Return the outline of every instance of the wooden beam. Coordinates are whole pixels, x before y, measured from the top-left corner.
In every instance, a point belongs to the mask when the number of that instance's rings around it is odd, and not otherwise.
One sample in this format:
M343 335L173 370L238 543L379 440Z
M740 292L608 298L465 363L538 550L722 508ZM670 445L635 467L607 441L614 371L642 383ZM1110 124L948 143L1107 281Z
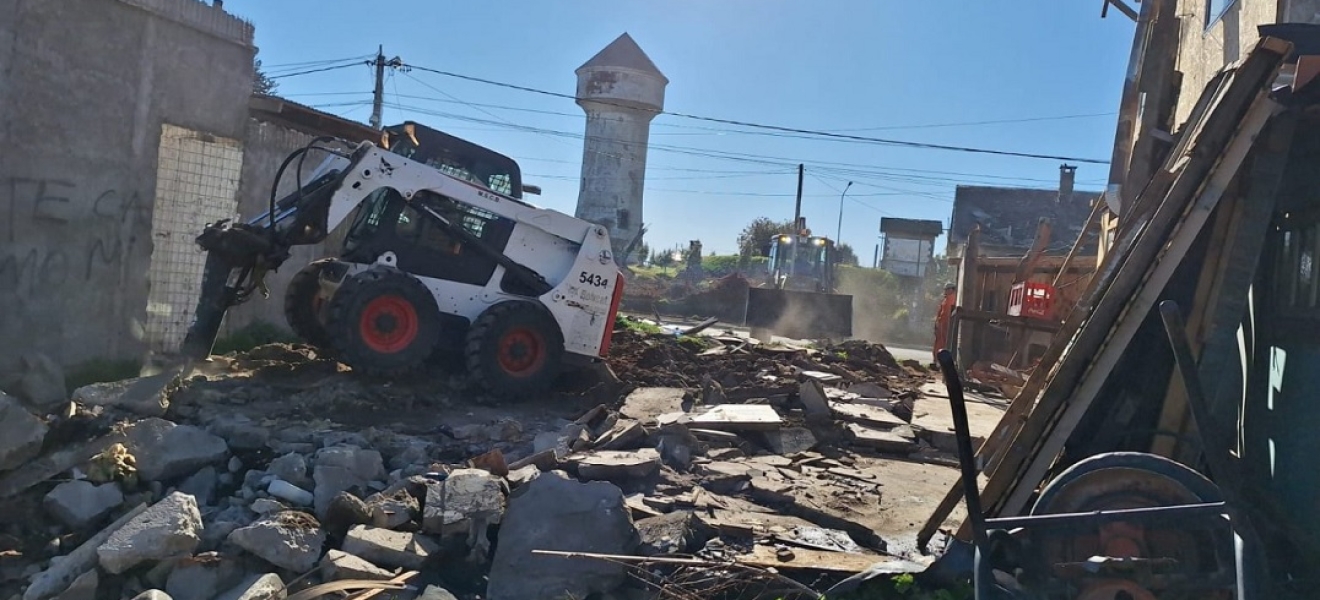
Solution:
M1122 0L1104 0L1104 4L1101 15L1104 19L1107 15L1109 6L1112 6L1118 10L1134 22L1138 20L1138 12L1130 7Z
M1063 260L1051 285L1057 287L1066 273L1070 264L1071 264L1083 244L1087 233L1105 205L1103 198L1097 198L1090 214L1084 224L1069 252Z
M1007 314L958 308L956 319L982 323L1000 323L1011 326L1022 327L1034 330L1051 332L1058 331L1060 323L1019 316L1011 316Z

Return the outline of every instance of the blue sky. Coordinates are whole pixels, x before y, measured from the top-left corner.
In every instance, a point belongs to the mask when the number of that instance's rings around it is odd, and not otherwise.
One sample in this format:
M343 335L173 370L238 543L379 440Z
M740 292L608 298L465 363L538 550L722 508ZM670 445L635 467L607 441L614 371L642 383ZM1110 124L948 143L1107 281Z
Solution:
M1119 98L1134 25L1116 12L1101 20L1100 1L1021 0L1006 3L965 0L661 0L521 0L491 1L377 0L371 4L338 0L228 0L225 9L255 22L259 56L273 76L342 63L296 64L373 55L378 44L410 64L573 95L576 68L623 32L628 32L670 80L665 108L676 112L815 130L834 130L889 139L1106 160L1111 152ZM708 252L733 253L740 229L755 217L792 218L797 162L808 165L802 211L814 233L835 236L842 188L854 180L844 203L841 239L870 262L882 215L948 221L957 183L1055 188L1060 160L1019 158L745 133L740 128L661 115L652 124L644 213L651 247L666 248L699 238ZM385 85L385 124L414 119L518 158L526 182L544 187L535 203L572 214L575 207L582 150L583 113L572 101L415 71L393 74ZM363 122L369 117L373 71L364 64L316 73L279 77L279 95ZM1080 189L1102 189L1108 166L1081 163L1077 175ZM735 154L743 161L712 157L710 153Z

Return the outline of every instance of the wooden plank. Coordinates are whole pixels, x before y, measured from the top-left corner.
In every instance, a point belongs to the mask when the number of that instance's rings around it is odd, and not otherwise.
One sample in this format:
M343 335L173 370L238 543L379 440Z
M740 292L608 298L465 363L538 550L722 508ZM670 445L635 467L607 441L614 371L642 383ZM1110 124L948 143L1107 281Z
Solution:
M1130 294L1121 294L1113 304L1121 304L1116 318L1098 321L1099 327L1093 328L1107 334L1098 353L1089 362L1089 367L1078 381L1069 401L1057 403L1065 410L1037 445L1036 451L1000 506L997 514L1020 514L1026 507L1026 503L1046 474L1074 429L1122 356L1125 349L1152 308L1229 184L1255 142L1255 137L1281 107L1268 98L1265 91L1257 91L1255 100L1209 178L1203 184L1190 211L1185 215L1174 236L1161 235L1156 240L1162 246L1168 240L1161 256L1152 258L1155 264L1129 303ZM1276 58L1267 78L1254 88L1258 90L1273 79L1284 55L1274 54ZM1146 274L1149 261L1133 262L1131 271Z
M980 228L978 224L970 232L964 248L962 263L959 269L959 280L955 313L965 309L972 310L980 310L979 296L976 292L977 284L977 263L979 247ZM951 318L949 338L950 351L962 363L966 363L967 355L974 346L970 329L965 332L957 319Z
M1051 332L1058 331L1060 327L1060 323L1019 316L1011 316L1006 314L975 310L963 309L958 312L957 319L982 323L998 323L1026 328L1034 330Z
M898 563L901 559L877 555L826 551L795 547L791 549L792 557L788 560L781 560L775 548L757 544L749 554L741 555L735 559L740 563L762 568L789 569L807 569L841 573L859 573L865 571L878 563L892 561Z

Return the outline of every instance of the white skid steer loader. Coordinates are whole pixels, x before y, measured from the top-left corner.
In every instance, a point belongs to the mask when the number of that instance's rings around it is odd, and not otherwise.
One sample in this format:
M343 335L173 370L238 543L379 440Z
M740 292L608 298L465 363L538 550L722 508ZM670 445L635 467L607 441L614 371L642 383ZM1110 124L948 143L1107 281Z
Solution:
M196 241L208 254L197 310L181 351L188 360L204 359L210 353L226 311L263 289L263 276L287 260L291 246L320 243L341 223L352 217L340 256L314 261L292 279L284 301L288 324L300 337L366 375L390 377L424 368L436 355L461 353L474 380L495 395L516 395L546 389L564 365L593 362L606 355L623 287L605 227L522 202L520 175L512 159L413 123L386 131L388 150L366 141L345 152L324 145L330 138L320 138L290 155L276 174L276 183L295 158L300 164L309 152L322 151L331 154L295 192L277 201L272 189L270 212L245 223L210 223Z

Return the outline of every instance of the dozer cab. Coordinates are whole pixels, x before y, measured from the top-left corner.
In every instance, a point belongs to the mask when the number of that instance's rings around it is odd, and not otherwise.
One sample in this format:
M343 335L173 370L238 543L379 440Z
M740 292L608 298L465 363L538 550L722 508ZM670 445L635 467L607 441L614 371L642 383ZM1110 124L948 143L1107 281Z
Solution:
M283 265L292 246L321 243L341 222L350 221L339 254L304 266L291 281L283 301L288 323L298 336L361 373L389 377L425 368L436 355L460 353L473 379L498 396L544 390L566 364L593 362L607 353L623 287L605 227L523 202L519 166L510 158L415 123L385 129L382 146L369 142L352 145L322 137L290 155L276 173L276 184L289 166L318 151L329 156L293 193L277 200L273 185L269 212L244 223L210 223L196 241L207 253L201 294L193 323L184 341L183 354L194 361L208 356L226 311L263 289L263 275Z
M768 261L766 279L759 285L748 288L746 322L754 337L766 340L771 334L792 338L815 339L825 338L834 339L852 336L852 296L836 294L836 269L839 261L836 243L828 238L811 236L810 231L800 227L796 233L786 233L774 236L764 247Z

